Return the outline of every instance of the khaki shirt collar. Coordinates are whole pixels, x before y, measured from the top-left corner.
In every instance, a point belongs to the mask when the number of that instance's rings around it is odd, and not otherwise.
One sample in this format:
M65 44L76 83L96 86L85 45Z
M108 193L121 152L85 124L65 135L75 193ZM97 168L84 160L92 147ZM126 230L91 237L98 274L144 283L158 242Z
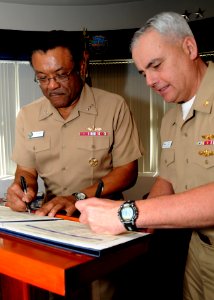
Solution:
M90 114L97 114L97 111L95 99L93 92L93 90L94 89L90 88L86 83L83 88L81 93L80 98L75 108L79 111L81 111Z
M48 99L44 96L42 97L41 98L41 106L39 116L39 120L42 120L48 117L53 114L53 109L55 110Z
M213 62L209 62L207 70L203 79L196 94L196 96L193 104L186 120L193 116L193 112L194 110L205 113L210 114L213 108L214 97L213 90L214 65L214 64ZM181 125L186 121L183 121L182 116L182 111L181 104L177 104L174 110L173 109L174 114L174 118L171 119L171 125L177 124L181 124Z
M96 115L97 113L96 105L94 96L93 91L87 84L85 84L82 90L80 97L77 104L74 109L74 115L72 119L77 116L78 116L80 110L81 111L89 114L93 114ZM59 119L63 120L59 113L58 113L57 109L54 108L48 99L44 96L40 98L42 103L41 108L39 115L39 120L42 120L52 115L57 119ZM65 121L69 121L71 119L70 117Z

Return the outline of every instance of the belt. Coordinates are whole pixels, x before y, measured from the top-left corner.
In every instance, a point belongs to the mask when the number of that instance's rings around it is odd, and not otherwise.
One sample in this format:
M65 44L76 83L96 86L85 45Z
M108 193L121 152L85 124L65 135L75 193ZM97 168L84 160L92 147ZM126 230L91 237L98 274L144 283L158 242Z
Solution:
M197 231L197 233L199 237L201 240L202 241L207 244L209 245L213 245L212 244L208 236L205 235L199 231Z

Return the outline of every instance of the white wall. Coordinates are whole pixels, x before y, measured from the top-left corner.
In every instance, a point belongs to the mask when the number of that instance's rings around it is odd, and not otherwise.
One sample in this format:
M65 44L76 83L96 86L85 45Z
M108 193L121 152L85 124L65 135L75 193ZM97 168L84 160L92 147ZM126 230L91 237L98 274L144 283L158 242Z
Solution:
M85 26L89 31L100 30L124 29L141 27L145 20L158 12L165 10L172 10L182 14L186 9L190 12L196 12L200 8L205 11L204 13L205 17L214 17L214 0L182 0L178 1L160 0L142 0L144 1L139 1L122 4L87 6L41 6L0 3L0 29L30 30L31 31L46 31L54 29L59 29L73 31L77 31L82 30Z

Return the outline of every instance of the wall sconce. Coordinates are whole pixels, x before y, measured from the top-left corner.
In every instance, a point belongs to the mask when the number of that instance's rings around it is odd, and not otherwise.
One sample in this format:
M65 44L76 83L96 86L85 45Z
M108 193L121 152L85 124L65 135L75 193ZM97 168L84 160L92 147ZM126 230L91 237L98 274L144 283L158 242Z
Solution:
M204 18L204 14L205 10L202 10L200 7L197 12L188 12L188 10L185 10L183 14L181 15L188 21L190 21L196 19Z

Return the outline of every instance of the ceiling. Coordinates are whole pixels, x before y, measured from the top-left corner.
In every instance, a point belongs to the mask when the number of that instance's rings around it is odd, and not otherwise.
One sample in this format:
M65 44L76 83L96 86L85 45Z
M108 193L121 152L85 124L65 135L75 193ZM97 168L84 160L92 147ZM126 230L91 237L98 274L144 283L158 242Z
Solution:
M36 5L43 6L41 5L52 6L86 6L99 5L118 4L126 3L131 2L140 2L144 0L8 0L2 1L0 0L0 3L12 3L19 4Z

